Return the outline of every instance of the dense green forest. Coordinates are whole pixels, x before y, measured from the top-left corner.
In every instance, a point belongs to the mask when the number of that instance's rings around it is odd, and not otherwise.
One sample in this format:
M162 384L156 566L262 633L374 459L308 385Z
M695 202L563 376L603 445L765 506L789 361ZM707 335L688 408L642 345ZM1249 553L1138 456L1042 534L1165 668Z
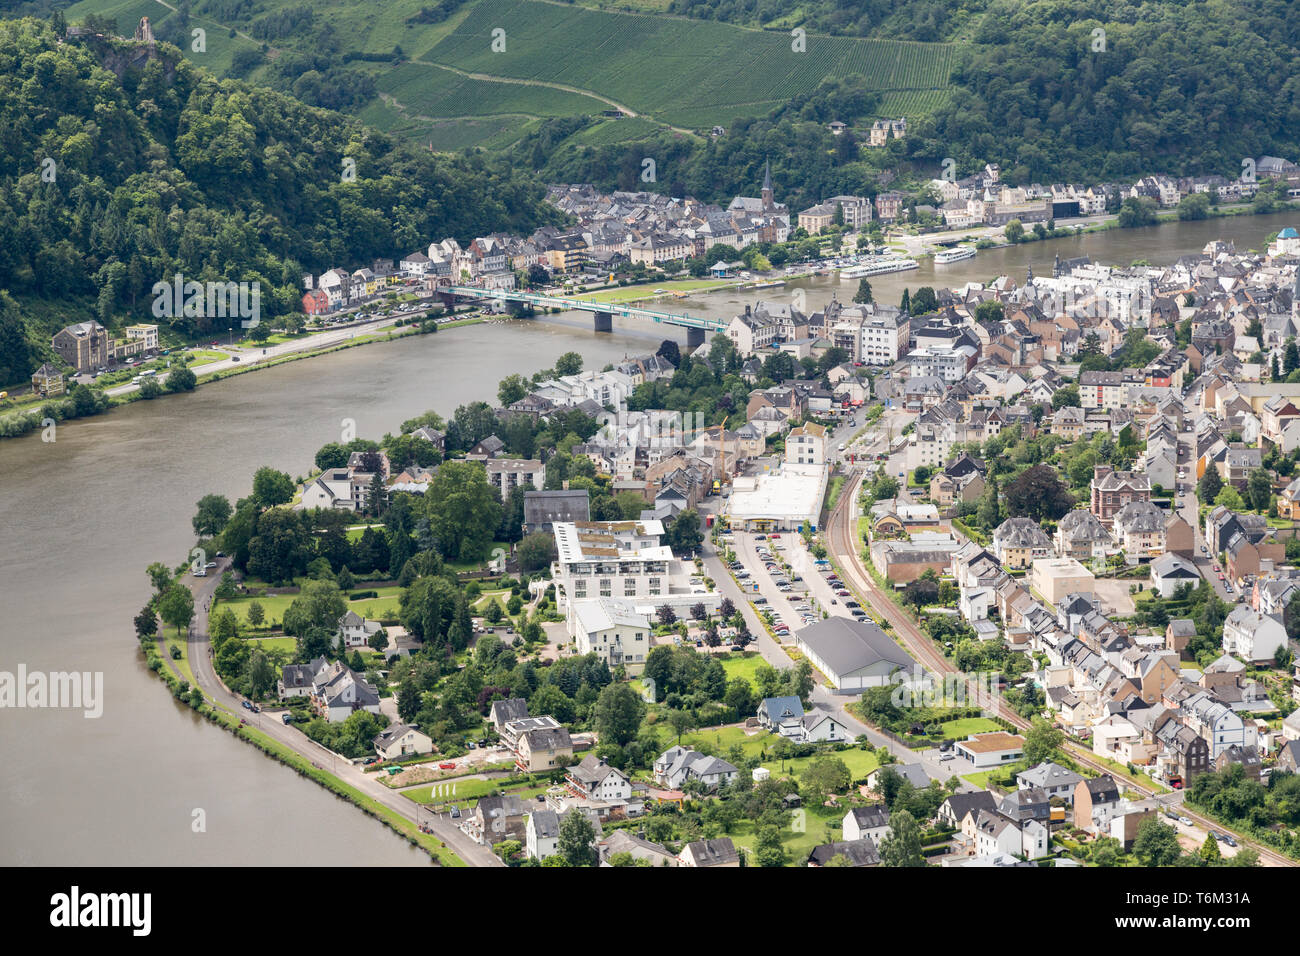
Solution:
M543 188L532 176L510 169L504 158L484 155L437 156L371 130L341 114L306 106L287 95L211 76L182 58L174 47L159 43L154 56L127 41L95 40L60 43L48 21L0 21L0 285L12 298L0 298L0 385L20 381L48 352L50 332L72 321L147 318L153 283L178 272L197 280L260 281L264 309L272 315L292 309L301 293L301 273L399 255L424 246L431 238L452 235L462 240L496 230L527 231L562 217L543 202ZM204 334L203 319L178 318L179 332ZM18 322L32 348L15 345Z

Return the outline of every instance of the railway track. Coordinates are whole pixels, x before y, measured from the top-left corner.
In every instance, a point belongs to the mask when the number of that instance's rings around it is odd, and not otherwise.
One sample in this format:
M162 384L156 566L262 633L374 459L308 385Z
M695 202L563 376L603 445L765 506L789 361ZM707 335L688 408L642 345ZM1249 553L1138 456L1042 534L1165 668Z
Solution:
M862 470L855 470L850 475L826 524L826 542L832 557L845 573L841 579L882 618L890 624L896 637L908 652L921 665L939 675L962 673L935 646L933 642L899 606L879 588L866 569L859 552L854 511L863 475ZM1191 811L1184 805L1180 812L1207 829L1231 832L1242 844L1255 850L1265 865L1293 867L1299 865L1296 861L1264 846L1214 820ZM1114 775L1114 771L1078 745L1066 742L1065 748L1077 762L1099 772ZM1021 730L1027 730L1031 724L999 698L993 711ZM1153 788L1121 777L1126 786L1149 798L1161 795ZM968 686L972 694L978 689Z

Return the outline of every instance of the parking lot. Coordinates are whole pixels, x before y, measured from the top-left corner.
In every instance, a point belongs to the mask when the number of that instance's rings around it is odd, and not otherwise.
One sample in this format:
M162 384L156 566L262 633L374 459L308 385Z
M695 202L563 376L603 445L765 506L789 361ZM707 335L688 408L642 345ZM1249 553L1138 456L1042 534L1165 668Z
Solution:
M760 609L772 612L777 637L787 642L797 630L822 619L822 613L850 616L855 609L860 617L865 618L865 611L851 606L857 604L845 588L835 588L832 581L837 581L828 562L817 563L797 533L758 534L746 532L735 532L730 543L738 558L730 569L748 598Z

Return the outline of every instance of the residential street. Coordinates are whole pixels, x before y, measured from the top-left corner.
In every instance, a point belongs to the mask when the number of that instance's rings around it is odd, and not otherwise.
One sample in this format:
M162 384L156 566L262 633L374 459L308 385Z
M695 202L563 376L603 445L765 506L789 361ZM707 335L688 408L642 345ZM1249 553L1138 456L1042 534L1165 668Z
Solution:
M365 774L360 766L340 758L313 741L292 725L282 724L279 711L264 711L256 714L242 709L242 698L228 690L220 681L213 667L208 632L208 605L224 571L229 569L229 558L221 558L205 578L195 578L187 573L184 579L195 595L195 615L187 644L188 659L196 681L207 697L234 714L242 716L259 730L412 822L431 826L435 835L466 863L477 866L505 866L490 848L478 845L468 838L447 815L424 812L413 802L379 783L373 774Z

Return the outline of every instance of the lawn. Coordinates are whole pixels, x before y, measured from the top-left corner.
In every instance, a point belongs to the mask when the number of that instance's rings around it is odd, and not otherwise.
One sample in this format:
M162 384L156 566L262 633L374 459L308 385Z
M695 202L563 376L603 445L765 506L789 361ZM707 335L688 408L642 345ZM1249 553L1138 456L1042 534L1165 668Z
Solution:
M404 796L417 803L429 804L434 802L433 791L435 787L455 786L451 798L439 796L436 801L439 805L454 805L462 808L471 807L481 798L500 790L514 796L526 799L545 794L550 784L545 782L529 781L521 782L511 777L490 779L456 778L398 791Z
M850 748L842 751L831 752L830 755L844 762L848 768L854 781L860 781L880 766L876 755L857 748ZM765 761L762 765L775 776L785 775L798 778L816 756L791 759Z
M296 594L277 594L258 597L238 597L218 602L218 607L229 607L234 613L242 628L251 629L247 617L248 607L255 601L262 605L265 617L261 630L269 630L272 623L277 626L283 621L284 614L297 596ZM355 590L375 590L379 596L348 602L348 608L369 619L389 619L397 616L402 588L395 586L373 589L367 588L363 582Z
M842 832L841 828L846 808L804 808L804 812L796 816L797 811L792 811L791 823L781 830L782 844L787 853L787 865L803 866L810 852L817 846L841 839ZM750 821L740 821L730 834L733 843L753 853L757 837L755 825ZM802 824L802 832L795 829L796 824Z
M754 652L732 652L718 658L722 664L728 680L737 677L743 677L757 690L756 674L758 669L764 662L761 654Z
M968 735L997 731L1003 728L990 719L981 717L972 717L948 721L942 724L942 733L944 738L959 740L965 739Z

